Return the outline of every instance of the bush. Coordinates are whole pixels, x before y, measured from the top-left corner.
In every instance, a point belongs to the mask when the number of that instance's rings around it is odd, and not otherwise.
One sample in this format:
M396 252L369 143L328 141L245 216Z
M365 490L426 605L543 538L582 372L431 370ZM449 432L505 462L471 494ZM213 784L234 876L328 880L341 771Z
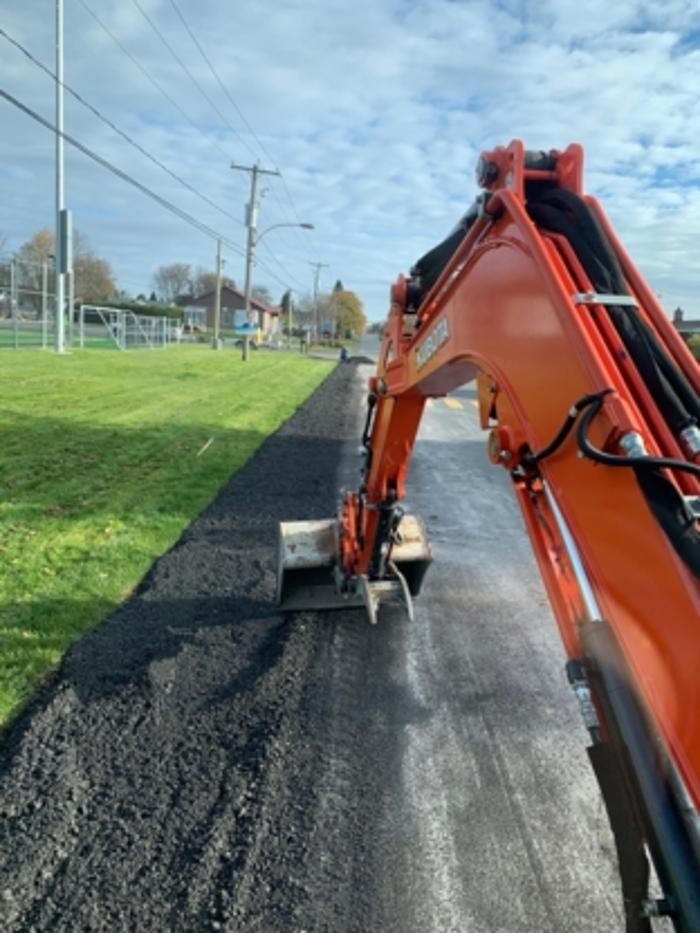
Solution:
M700 334L693 334L688 340L688 345L696 359L700 360Z

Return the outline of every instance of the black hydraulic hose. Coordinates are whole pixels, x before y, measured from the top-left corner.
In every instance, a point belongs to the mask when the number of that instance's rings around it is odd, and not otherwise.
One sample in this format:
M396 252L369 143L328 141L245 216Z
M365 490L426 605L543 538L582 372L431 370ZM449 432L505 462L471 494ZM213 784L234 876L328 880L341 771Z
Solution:
M681 460L666 457L614 455L600 450L591 444L587 437L588 430L593 419L601 409L603 402L602 396L597 396L590 404L580 420L577 430L577 440L580 449L585 456L594 461L613 467L637 467L647 469L667 468L667 469L684 471L700 477L700 465Z
M524 457L526 464L534 464L539 462L552 455L563 443L566 439L574 425L581 411L592 404L597 400L601 399L612 390L608 389L600 393L592 394L584 396L580 399L571 407L563 424L559 431L550 443L538 452L534 454L529 454Z
M539 197L528 201L528 210L533 220L542 227L561 234L568 239L596 290L606 293L623 295L627 293L623 272L608 240L597 219L588 206L579 196L565 189L550 189ZM606 307L614 326L643 378L670 428L675 432L700 421L700 401L685 377L672 362L653 332L632 308L612 303Z
M533 465L552 455L563 443L575 424L580 413L584 412L577 429L577 440L580 451L589 459L612 467L639 467L649 469L665 468L684 471L700 477L700 465L674 458L647 456L633 456L610 454L595 447L588 439L587 435L592 421L601 410L605 396L611 393L613 389L606 389L599 393L584 396L572 406L561 428L551 442L537 453L527 455L523 458L526 465Z
M373 456L373 451L370 442L373 423L373 414L377 401L377 397L375 393L369 393L367 400L367 412L366 419L361 441L362 446L365 451L365 462L363 471L363 478L367 478L371 469Z
M364 447L368 446L370 440L373 411L377 401L377 397L375 393L369 393L367 400L367 413L361 442Z

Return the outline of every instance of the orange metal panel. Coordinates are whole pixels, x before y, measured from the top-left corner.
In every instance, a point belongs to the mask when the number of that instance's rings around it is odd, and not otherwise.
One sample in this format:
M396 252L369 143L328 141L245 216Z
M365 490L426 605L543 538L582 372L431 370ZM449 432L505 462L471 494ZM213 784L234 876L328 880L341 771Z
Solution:
M499 219L478 221L421 308L421 325L412 341L401 340L401 305L394 306L387 332L393 336L392 354L377 372L385 395L372 438L374 459L368 487L368 502L379 501L392 483L402 495L403 480L422 409L422 397L445 394L483 371L499 388L499 423L505 422L535 450L544 447L557 432L570 405L582 396L608 388L615 390L592 428L593 441L602 447L614 431L642 430L654 444L670 444L666 431L648 424L649 403L642 388L616 360L614 335L609 327L597 327L589 309L576 308L571 301L572 273L561 250L556 254L529 218L518 195L521 178L514 179L514 190L498 189L488 207L503 211ZM676 554L646 502L632 470L614 469L579 458L573 437L541 467L577 543L595 595L624 652L637 689L676 764L696 805L700 806L700 596L697 582ZM576 626L583 619L569 573L552 571L551 551L559 546L548 540L522 488L517 492L567 650L576 651ZM624 270L636 295L646 304L649 290L628 261ZM674 355L698 387L697 364L689 364L685 350L674 343ZM366 567L372 542L373 518L369 511L361 567ZM572 187L576 185L581 161L571 154L567 170ZM663 339L667 331L655 308L646 312ZM683 485L698 489L692 478Z

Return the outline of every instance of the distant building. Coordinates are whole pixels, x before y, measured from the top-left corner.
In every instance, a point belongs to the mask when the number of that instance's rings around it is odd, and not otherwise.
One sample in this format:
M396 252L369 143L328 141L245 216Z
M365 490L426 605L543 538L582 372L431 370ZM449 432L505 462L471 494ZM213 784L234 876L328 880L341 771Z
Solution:
M221 290L221 321L220 325L222 330L231 330L246 323L244 293L233 287L223 286ZM214 311L215 291L212 290L194 298L190 298L184 306L184 323L210 329L214 327ZM265 337L269 337L278 330L280 309L256 298L251 298L251 313L255 318L254 322Z
M673 313L673 321L674 325L681 335L687 340L690 336L700 333L700 319L696 319L692 320L684 318L684 311L678 306Z

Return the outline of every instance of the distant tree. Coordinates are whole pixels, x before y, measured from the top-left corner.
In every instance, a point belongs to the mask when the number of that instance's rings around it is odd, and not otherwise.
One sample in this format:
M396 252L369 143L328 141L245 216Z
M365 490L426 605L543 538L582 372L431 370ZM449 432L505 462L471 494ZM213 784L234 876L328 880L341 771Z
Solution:
M290 330L293 331L295 326L294 304L291 290L287 290L283 295L279 304L281 311L281 320L280 324L283 332L289 334Z
M76 229L73 234L73 266L75 278L74 289L76 301L97 303L111 301L117 292L113 271L108 261L97 256L91 248L87 237ZM28 290L40 291L43 263L52 266L55 249L54 231L44 228L38 232L18 250L18 259L26 264L21 270L20 288L23 283ZM38 308L41 298L37 293L32 297Z
M217 277L215 272L199 268L193 278L192 287L192 292L195 297L205 294L212 291L216 288L216 283Z
M347 290L335 292L333 296L336 316L335 321L337 335L344 339L359 336L364 333L367 323L361 300L354 292Z
M336 293L344 291L344 288L341 280L337 280L333 288L333 292Z
M192 270L190 265L186 263L174 263L170 265L163 265L157 268L153 276L153 283L159 296L169 303L174 302L178 297L191 293Z
M192 295L199 296L214 291L216 287L216 272L208 270L200 266L193 276L192 283ZM222 275L222 287L228 287L235 288L235 283L231 278Z
M54 252L54 232L48 228L43 228L35 234L32 238L22 245L18 251L18 258L28 263L34 263L40 265L52 259Z
M273 299L270 290L267 286L262 285L252 287L252 296L258 300L270 305L273 305Z
M76 302L87 302L99 304L110 301L116 296L116 287L111 267L107 261L97 257L90 252L74 256L75 289L74 290Z
M148 301L152 303L157 303L158 300L157 295L155 291L152 291L149 296ZM141 298L145 301L145 296L138 296Z

